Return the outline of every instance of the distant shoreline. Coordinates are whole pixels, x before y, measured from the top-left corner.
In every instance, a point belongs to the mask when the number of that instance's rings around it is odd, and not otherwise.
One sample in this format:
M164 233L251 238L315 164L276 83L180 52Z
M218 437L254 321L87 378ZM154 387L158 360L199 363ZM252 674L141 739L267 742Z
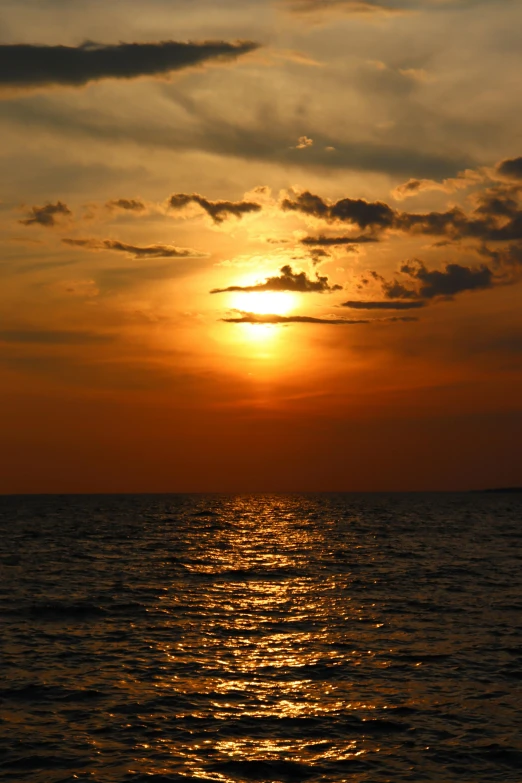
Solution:
M439 495L443 496L456 495L463 496L481 494L522 494L522 485L512 487L498 487L474 489L448 490L353 490L281 491L277 490L273 491L191 491L129 492L42 492L8 493L0 492L0 500L12 498L24 498L37 500L49 498L111 498L197 496L206 497L213 496L218 497L229 496L261 496L340 495L365 496L408 495Z
M522 493L522 487L502 487L498 488L490 488L479 490L475 490L475 492L488 493Z

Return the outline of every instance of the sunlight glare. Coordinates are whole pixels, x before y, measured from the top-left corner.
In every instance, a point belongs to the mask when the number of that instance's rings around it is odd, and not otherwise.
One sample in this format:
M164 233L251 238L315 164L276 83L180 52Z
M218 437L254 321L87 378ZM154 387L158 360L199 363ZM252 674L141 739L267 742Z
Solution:
M291 292L281 291L264 291L260 292L238 292L233 294L230 303L231 308L238 311L265 315L268 314L285 315L295 308L297 298L295 294Z

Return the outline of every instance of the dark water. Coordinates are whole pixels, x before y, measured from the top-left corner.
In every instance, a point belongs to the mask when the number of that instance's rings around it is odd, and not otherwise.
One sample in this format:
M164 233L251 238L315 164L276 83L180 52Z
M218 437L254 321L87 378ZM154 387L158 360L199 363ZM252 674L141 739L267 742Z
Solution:
M188 496L0 498L0 636L0 780L48 783L82 780L102 783L186 781L351 781L361 783L522 781L522 495L418 495L414 496L298 495L292 496Z

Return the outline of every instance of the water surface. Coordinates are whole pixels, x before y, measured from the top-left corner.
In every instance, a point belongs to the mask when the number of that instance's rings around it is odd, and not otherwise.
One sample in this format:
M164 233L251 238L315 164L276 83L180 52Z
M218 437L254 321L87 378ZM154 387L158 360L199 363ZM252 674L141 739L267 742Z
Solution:
M0 748L0 779L20 783L62 783L83 780L95 783L162 783L191 779L213 781L313 781L473 783L519 783L522 779L522 496L510 495L338 495L0 497Z

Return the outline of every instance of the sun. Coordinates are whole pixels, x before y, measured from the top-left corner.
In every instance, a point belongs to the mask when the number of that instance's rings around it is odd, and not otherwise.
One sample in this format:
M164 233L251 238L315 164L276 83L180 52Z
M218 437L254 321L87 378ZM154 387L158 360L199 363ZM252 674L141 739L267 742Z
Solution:
M293 292L279 291L275 292L269 291L255 292L237 292L232 295L230 301L230 308L243 312L266 315L266 314L285 315L295 308L297 297Z

